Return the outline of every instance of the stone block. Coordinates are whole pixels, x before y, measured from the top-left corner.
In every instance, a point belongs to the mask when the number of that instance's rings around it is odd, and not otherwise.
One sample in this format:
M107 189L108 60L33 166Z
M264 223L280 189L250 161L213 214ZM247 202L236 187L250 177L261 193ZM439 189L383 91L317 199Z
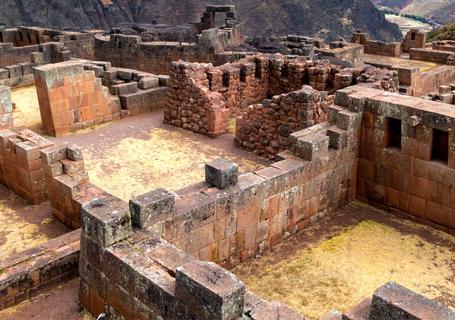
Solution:
M338 113L337 118L337 126L342 129L346 130L350 130L356 128L360 125L361 119L361 113L359 113L351 112L347 110L343 110Z
M330 128L329 128L327 132L327 134L329 137L329 147L337 150L342 148L346 146L347 144L347 132L344 130L334 126Z
M69 160L76 161L83 160L83 158L82 149L78 146L71 146L67 148L67 156Z
M133 70L125 69L118 69L117 72L117 77L122 80L129 81L131 81L133 76Z
M9 78L9 71L3 68L0 68L0 79L5 79Z
M13 66L8 66L4 67L5 69L9 71L9 77L12 78L18 77L22 76L22 67L19 65L11 65Z
M58 146L54 146L41 150L41 158L43 162L43 165L49 165L57 161L64 160L67 156L67 149L66 147Z
M225 320L237 319L242 316L244 307L245 285L233 274L219 266L213 263L207 262L198 262L194 261L176 269L176 286L175 293L177 299L190 307L191 315L198 319Z
M131 82L129 83L125 83L113 85L109 88L111 93L111 94L121 96L131 94L138 92L138 83L136 82Z
M166 75L160 75L158 76L159 80L159 85L161 86L165 86L167 87L169 83L170 77Z
M82 232L103 247L108 247L113 244L129 237L132 231L130 210L127 203L109 194L105 194L101 198L97 198L84 205L82 209Z
M163 220L172 213L175 203L176 195L164 189L157 189L134 198L129 203L132 219L133 226L140 228L147 228Z
M140 78L138 85L139 88L142 89L148 89L152 88L157 87L160 85L159 80L157 77L145 77L141 79Z
M370 315L370 320L382 320L386 319L391 320L403 320L407 319L412 320L437 319L455 319L455 312L435 301L431 301L423 296L412 291L393 282L389 282L375 291L373 297Z
M328 150L329 144L329 137L322 134L317 133L313 134L310 134L299 138L295 146L294 145L294 150L297 156L307 161L311 161L326 154Z
M338 113L345 109L336 105L330 105L328 109L328 120L329 122L333 122L337 121Z
M229 186L237 184L238 178L238 166L234 163L222 158L214 160L205 165L205 178L206 182L220 189L224 189Z
M452 90L450 86L448 85L443 85L439 86L438 90L439 94L445 94L450 93L451 89Z

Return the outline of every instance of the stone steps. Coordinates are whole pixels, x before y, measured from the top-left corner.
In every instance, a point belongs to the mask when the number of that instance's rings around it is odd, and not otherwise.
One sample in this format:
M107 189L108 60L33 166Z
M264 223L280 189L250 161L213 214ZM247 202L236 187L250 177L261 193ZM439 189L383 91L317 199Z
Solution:
M291 144L290 151L293 155L305 160L310 161L314 159L326 156L330 149L339 150L348 146L349 140L349 133L359 128L361 120L361 114L359 113L350 111L337 105L331 105L329 108L329 122L321 123L305 129L296 132L290 135L290 142ZM280 154L285 158L290 158L289 152Z

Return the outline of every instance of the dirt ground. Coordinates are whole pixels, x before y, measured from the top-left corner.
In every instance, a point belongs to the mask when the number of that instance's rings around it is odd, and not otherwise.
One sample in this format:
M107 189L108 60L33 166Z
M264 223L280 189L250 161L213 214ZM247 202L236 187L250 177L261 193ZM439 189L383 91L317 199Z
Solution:
M298 310L310 319L316 319L332 309L346 311L373 294L374 290L389 281L394 281L455 309L455 237L427 226L396 218L389 214L358 203L353 203L339 212L337 216L290 239L261 257L238 266L233 270L246 284L249 290L268 300L273 300L285 303Z
M330 309L346 310L360 302L364 297L371 296L375 289L391 279L442 303L451 307L455 307L455 237L427 226L396 218L389 214L362 204L355 202L338 212L334 218L320 223L289 239L281 245L274 248L261 257L238 266L233 270L247 285L248 289L267 299L283 302L300 311L310 319L316 319ZM89 316L79 310L77 304L78 278L36 298L0 312L0 320L26 319L45 320L91 320Z
M29 301L25 301L16 306L0 311L0 320L27 320L25 319L42 320L93 320L93 318L81 311L77 303L77 299L79 284L79 279L75 279L67 283L46 293L40 295Z
M209 161L218 157L224 157L238 163L241 172L261 169L267 162L247 151L234 148L233 141L233 136L229 134L213 139L171 126L162 123L163 115L161 111L124 119L93 129L89 129L74 135L66 136L62 138L49 138L57 143L77 144L83 148L86 166L92 183L125 200L129 200L133 196L161 187L174 191L200 181L204 180L204 165Z
M8 189L0 184L0 260L1 260L11 255L39 245L51 239L71 231L62 224L52 217L50 205L47 201L39 205L31 205Z
M13 112L14 122L14 126L21 129L28 128L38 133L42 133L41 126L41 120L37 95L35 85L27 86L27 87L12 89L12 101L16 104L16 108Z
M57 143L67 143L80 145L83 149L87 168L89 172L91 182L111 193L125 200L129 200L133 196L141 194L159 187L163 187L175 191L204 179L204 163L219 157L224 157L236 162L240 166L241 173L259 169L267 165L266 161L246 151L234 148L232 134L213 139L171 126L163 124L163 111L158 111L137 116L79 131L73 134L61 138L45 137ZM34 86L12 89L12 100L17 104L14 112L15 128L30 128L36 132L42 134L38 100Z

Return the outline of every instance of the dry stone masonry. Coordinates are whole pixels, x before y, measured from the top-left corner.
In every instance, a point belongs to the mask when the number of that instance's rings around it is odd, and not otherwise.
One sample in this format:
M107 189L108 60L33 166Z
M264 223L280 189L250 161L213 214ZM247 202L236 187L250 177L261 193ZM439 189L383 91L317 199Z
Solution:
M60 63L41 66L35 68L36 85L38 97L40 104L40 110L43 128L48 134L55 136L60 136L71 132L72 131L120 118L120 102L118 97L111 95L108 89L102 86L101 79L97 79L93 71L85 71L82 62L77 62L69 61Z
M20 196L33 204L38 204L44 201L47 196L47 191L44 172L41 163L41 158L40 149L46 149L54 144L30 130L26 129L19 132L8 130L0 131L0 181L6 186Z
M269 55L259 54L242 59L237 62L216 67L210 64L191 63L180 61L173 63L169 84L169 98L164 117L165 122L182 128L213 137L223 134L227 132L229 119L232 115L239 114L241 110L254 103L258 103L267 98L301 89L303 85L308 84L316 90L332 92L358 82L363 83L367 86L392 91L398 90L398 78L396 72L369 67L343 69L339 66L331 64L327 61L312 61L305 58L288 57L280 55ZM313 110L319 120L324 120L324 107L317 105L318 110ZM322 97L327 94L321 93Z
M425 34L410 30L402 44L370 41L364 33L356 32L350 44L339 38L327 46L319 40L298 35L275 37L269 47L259 43L256 47L273 53L245 53L241 21L233 5L207 5L198 23L177 27L129 24L106 31L70 32L31 27L0 29L0 84L11 86L36 84L43 128L48 135L61 136L93 125L163 109L165 123L215 138L228 132L229 125L235 123L235 145L271 160L266 168L241 174L237 164L222 158L208 162L205 167L205 180L175 192L159 188L125 201L110 194L90 182L81 148L71 144L56 144L27 129L19 131L14 127L10 88L0 86L0 182L30 203L38 204L48 200L54 217L74 231L6 259L0 260L0 309L6 308L79 276L79 303L95 317L104 312L109 319L305 320L303 316L282 304L263 300L248 291L244 283L226 269L253 258L326 217L330 218L341 207L357 199L399 215L430 223L445 231L455 231L455 114L454 43L449 41L425 44ZM375 291L374 295L346 313L330 312L322 320L455 319L454 311L394 283L388 283ZM416 59L443 65L424 72L417 68L377 62L364 63L364 53L411 61ZM276 46L293 55L276 54Z
M13 124L13 104L11 98L11 92L9 88L5 86L0 86L0 130L7 129L11 128Z

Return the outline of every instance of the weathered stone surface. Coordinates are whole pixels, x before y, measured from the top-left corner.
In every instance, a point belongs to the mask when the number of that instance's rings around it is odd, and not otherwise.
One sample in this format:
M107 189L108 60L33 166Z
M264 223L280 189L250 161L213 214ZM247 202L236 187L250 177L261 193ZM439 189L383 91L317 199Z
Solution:
M210 162L205 165L205 172L206 182L220 189L224 189L229 186L237 184L238 178L238 165L223 158L219 158Z
M119 241L123 240L131 235L131 216L127 203L111 195L105 195L101 198L92 200L82 208L82 228L84 233L103 247L107 247Z
M329 144L329 137L322 134L316 133L300 137L297 141L295 148L295 153L300 157L305 160L310 161L326 154L328 150Z
M197 319L212 319L227 320L236 319L242 315L244 306L245 285L233 274L219 266L213 263L207 262L192 262L176 269L176 298L185 303L191 306L190 311Z
M176 195L164 189L157 189L134 198L129 202L133 226L140 228L146 228L152 226L158 222L169 217L173 210L175 202Z
M450 320L455 319L455 312L437 302L429 300L423 296L401 286L393 282L390 282L375 291L373 298L370 316L370 320L381 320L385 319L396 320L406 320L445 319Z

